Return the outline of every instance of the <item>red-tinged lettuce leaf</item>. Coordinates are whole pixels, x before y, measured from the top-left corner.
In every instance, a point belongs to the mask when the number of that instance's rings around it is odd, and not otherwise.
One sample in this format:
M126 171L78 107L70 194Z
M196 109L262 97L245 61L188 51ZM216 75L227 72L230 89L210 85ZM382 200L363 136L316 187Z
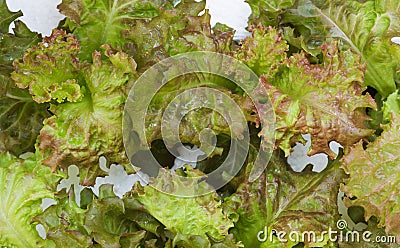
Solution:
M350 48L362 57L362 62L367 64L364 85L374 87L384 98L396 89L396 84L394 79L394 75L400 64L399 58L400 48L389 40L400 32L400 28L398 22L400 14L399 10L400 2L395 0L381 1L370 0L364 1L359 1L353 0L344 2L337 0L322 1L318 0L299 0L291 7L280 11L277 18L275 14L277 12L266 7L262 8L267 16L271 16L275 22L275 26L286 27L295 27L296 31L301 35L309 47L316 47L330 39L340 39L343 43L343 45ZM267 21L260 20L266 25L271 25L267 18L263 18ZM253 24L258 24L259 20L255 19Z
M392 112L392 117L390 123L383 126L383 131L380 137L370 144L364 149L361 142L355 145L343 158L343 168L350 176L340 188L347 196L344 203L348 206L354 205L363 207L365 211L364 219L368 220L372 216L376 216L379 221L379 227L385 227L386 233L396 235L400 239L400 201L399 197L400 171L400 155L399 151L400 147L400 120L399 113Z
M74 102L78 101L83 97L83 93L77 78L79 62L77 56L80 50L80 47L75 37L60 30L54 30L51 36L44 38L42 42L26 51L23 58L14 62L14 66L15 70L12 74L12 78L15 82L17 86L23 89L28 87L30 93L35 101L39 103L49 102L55 100L60 103L65 101Z
M29 81L32 75L19 70L13 73L13 78L19 82L30 82L32 89L44 89L48 86L52 89L62 89L59 91L39 91L50 98L63 99L63 102L51 102L50 110L53 115L45 120L36 145L36 151L43 164L50 167L55 171L59 169L65 170L69 165L74 164L80 168L80 176L84 185L93 184L96 176L103 172L98 169L98 158L103 155L112 163L119 163L129 167L129 162L126 158L122 140L122 114L125 101L126 84L136 77L135 71L136 63L124 53L116 50L112 50L110 46L103 46L104 52L93 52L93 63L79 62L76 58L78 44L76 38L61 31L55 30L52 36L47 39L47 47L44 42L40 45L44 48L40 51L34 49L28 50L25 57L35 54L35 63L31 64L17 63L17 67L22 66L27 70L31 68L39 73L43 72L35 65L49 66L44 72L48 73L58 71L61 76L63 71L67 72L68 82L74 82L81 93L78 99L71 99L68 91L63 91L64 79L49 76L46 80ZM68 51L64 48L73 48ZM43 77L48 77L44 73Z
M64 0L58 7L61 13L67 16L74 22L73 27L73 34L77 36L82 46L80 57L86 60L90 60L92 52L99 49L104 44L109 44L116 47L126 48L132 42L125 38L122 34L130 29L135 20L143 18L147 19L158 15L160 7L173 8L172 1L165 0L149 1L111 0L101 0L97 1L87 0ZM139 36L144 35L139 33Z
M99 168L98 157L104 156L112 163L119 163L130 169L130 164L126 157L122 139L122 125L123 105L126 99L125 92L125 86L133 77L136 65L132 59L122 52L114 52L107 46L104 55L98 51L93 54L93 63L82 69L86 92L84 97L80 102L72 103L55 104L51 105L50 110L54 115L46 120L38 138L37 150L43 158L42 162L54 170L59 169L66 170L69 165L74 164L80 168L80 175L83 185L92 185L97 175L104 174ZM107 58L102 60L102 55Z
M313 240L303 240L307 246L316 247L328 246L327 237L321 238L321 232L335 227L339 216L337 208L337 193L345 173L340 169L337 160L331 162L325 170L320 173L307 172L299 174L293 171L285 161L283 154L276 152L271 159L266 170L256 181L250 183L248 175L251 170L252 164L248 164L244 178L234 194L224 199L223 207L230 217L235 220L234 227L230 231L238 241L242 241L245 247L291 247L296 244L290 241L287 235L288 243L281 243L274 234L270 240L272 229L279 232L284 231L288 234L293 231L301 232L313 230L316 234L319 242L314 243ZM265 243L258 241L257 236L261 232L260 238L266 237Z
M39 131L43 126L42 121L49 115L46 109L49 106L36 104L32 99L27 90L21 90L14 86L14 82L11 80L10 75L13 70L12 64L15 59L22 57L25 50L40 40L40 35L29 30L24 23L17 21L15 23L14 34L8 33L8 25L18 17L21 16L21 12L10 12L6 6L5 1L1 0L0 3L0 151L4 151L9 152L15 155L19 155L26 152L30 152L34 151L34 144Z
M43 246L48 248L51 243L40 238L35 228L35 225L31 224L31 219L36 215L42 212L41 203L43 198L53 198L54 186L58 178L52 174L48 168L36 162L34 158L24 160L18 159L7 153L1 153L0 158L0 244L5 247L19 247L34 248Z
M276 73L281 63L286 60L287 57L286 52L289 48L286 42L282 39L282 35L275 29L271 27L265 28L261 25L252 30L252 37L246 37L242 43L241 49L237 51L235 55L236 59L240 60L248 66L258 75L266 74L272 76Z
M197 184L186 183L180 178L173 176L169 170L161 169L158 176L151 185L143 187L136 185L136 189L133 193L133 197L139 201L151 215L164 225L166 230L172 234L173 244L188 244L192 243L192 247L211 247L210 239L223 240L228 236L228 230L233 226L232 222L222 210L221 205L221 201L215 191L214 192L199 196L192 196L201 194L203 192L210 192L210 186L205 182ZM203 175L201 172L193 169L187 172L191 176L197 177ZM174 193L182 195L183 192L187 197L174 195ZM164 193L165 189L168 189L170 194Z
M361 139L370 135L374 131L367 129L364 123L370 118L365 114L367 108L375 108L375 102L369 94L363 94L365 88L360 86L363 80L364 69L359 57L350 51L339 51L335 42L320 47L323 57L321 64L312 64L304 53L293 54L279 69L279 73L272 77L265 75L261 76L260 82L266 88L274 108L276 117L276 146L285 151L285 156L289 155L292 146L297 140L301 140L300 134L311 134L312 144L310 155L322 152L327 153L332 159L336 156L329 148L329 141L337 141L346 149ZM260 135L264 135L262 130Z
M198 15L205 7L205 1L197 2L193 0L178 1L164 0L151 1L105 0L98 1L82 0L65 0L59 6L60 11L72 20L69 26L80 41L82 46L80 58L90 60L91 53L97 49L103 44L108 44L120 48L133 56L140 68L146 65L151 65L168 56L195 50L202 50L226 52L230 50L234 32L230 29L218 26L211 32L210 17L207 11L202 16Z
M205 1L196 2L192 0L187 1L181 1L174 9L170 10L160 9L159 15L149 20L136 20L134 28L124 35L133 41L132 51L135 59L140 67L154 64L160 60L176 54L199 50L204 51L211 51L225 53L229 53L231 48L234 31L231 29L220 25L212 29L210 23L210 16L207 9L201 16L200 13L205 7Z

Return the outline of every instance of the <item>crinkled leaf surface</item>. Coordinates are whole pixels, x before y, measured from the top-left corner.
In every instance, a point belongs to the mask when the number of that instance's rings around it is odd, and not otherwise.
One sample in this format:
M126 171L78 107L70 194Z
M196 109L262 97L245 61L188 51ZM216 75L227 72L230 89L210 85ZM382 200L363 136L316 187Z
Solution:
M41 239L35 229L35 225L31 225L31 219L36 215L42 212L41 203L43 198L53 198L53 190L50 185L56 182L51 176L47 176L50 172L48 168L44 167L31 158L25 161L18 159L7 153L0 153L0 245L8 247L36 247L48 243Z
M146 186L141 189L136 186L137 192L135 198L142 203L147 211L165 226L166 230L172 233L174 237L174 243L182 239L188 241L195 235L201 236L203 241L208 239L208 236L218 239L224 239L228 234L228 229L233 226L232 222L222 210L221 205L221 201L215 192L200 196L190 197L191 191L195 196L202 192L207 192L210 186L203 182L199 184L191 185L186 184L178 178L172 176L168 170L162 169L152 185ZM167 194L160 190L168 188L170 193L176 192L178 194L185 193L188 197L184 197L171 194ZM201 172L195 170L191 170L192 176L200 176Z
M375 109L375 103L369 94L362 94L365 89L359 85L363 78L363 67L358 56L349 51L339 51L335 43L322 45L323 60L321 64L312 64L304 53L294 54L282 64L276 76L262 75L260 81L266 89L274 107L276 118L276 137L277 145L285 151L287 157L295 140L301 140L300 134L311 134L312 144L310 155L322 152L327 153L331 158L335 157L328 145L330 141L336 141L346 148L372 133L364 124L369 118L365 113L367 107Z
M348 154L343 157L343 167L350 176L341 189L348 197L345 202L348 206L353 205L364 207L365 212L365 219L368 220L372 216L376 216L379 221L379 228L384 226L387 233L395 234L399 239L400 227L400 201L399 197L400 171L400 155L399 151L400 147L400 120L399 113L393 113L391 121L389 124L383 126L383 132L374 142L369 144L365 150L361 142L355 145Z
M90 61L92 52L99 49L104 44L109 44L113 46L117 46L124 48L131 46L131 42L122 35L130 29L136 19L148 19L157 16L161 7L172 8L172 1L165 0L149 1L111 0L102 0L98 1L84 0L64 0L58 7L61 13L67 16L75 23L73 32L79 39L83 48L82 49L80 57ZM136 35L141 36L145 33L139 33Z
M339 185L345 175L339 167L337 161L332 163L322 173L314 173L308 172L300 174L292 171L285 161L283 154L276 152L269 163L265 172L255 181L250 184L248 174L251 169L252 164L249 164L246 170L246 176L239 186L235 193L224 200L223 206L226 211L235 221L235 226L231 231L236 239L242 241L246 247L292 247L293 242L289 242L285 244L280 243L275 237L271 243L269 236L272 229L289 232L292 231L311 231L320 232L335 226L335 221L338 217L336 202ZM264 230L267 226L267 239L263 244L257 240L257 233ZM305 240L306 245L313 245L309 241ZM326 243L320 240L320 244Z
M34 32L30 31L24 23L20 21L15 21L14 34L8 33L8 28L6 32L0 32L0 63L2 66L0 69L0 82L2 82L7 75L8 78L13 69L12 64L14 60L23 56L25 50L33 45L36 45L39 41L41 37L40 35Z
M80 47L75 37L61 30L54 30L51 36L47 37L36 46L34 46L26 51L22 59L14 62L15 71L12 74L12 78L15 82L17 86L23 89L28 87L30 93L35 101L39 103L49 102L55 100L60 103L66 100L70 102L78 101L82 97L81 88L79 84L79 79L77 79L79 61L77 57Z
M50 71L56 70L60 72L67 70L68 64L75 63L76 73L69 72L68 77L74 77L66 81L80 83L74 83L83 94L77 99L69 97L68 92L63 90L52 92L50 96L58 91L56 99L64 99L63 103L51 102L50 110L54 115L45 120L36 145L38 154L44 165L51 167L54 171L58 169L66 170L69 165L74 164L80 168L80 176L84 185L92 184L99 173L103 173L98 168L98 158L103 155L112 163L116 162L125 165L129 165L125 155L122 139L122 113L125 100L125 85L132 79L136 66L135 62L124 53L112 50L109 46L104 46L105 54L98 52L93 53L93 63L79 62L72 58L76 55L76 46L72 45L72 49L66 50L72 44L77 44L75 37L66 34L62 31L54 31L50 40L55 44L47 45L52 48L48 50L42 48L43 55L37 56L34 64L22 64L27 69L36 70L35 64L47 64L48 60L52 61ZM46 82L54 88L63 87L65 81L50 77L47 81L39 80L31 83L31 87L46 88L41 86ZM20 71L14 73L14 79L18 78L19 82L28 81L30 76ZM36 50L28 50L26 57L36 53Z
M134 41L134 57L140 66L150 65L155 63L164 58L181 53L193 51L211 51L225 53L229 53L230 51L234 30L218 26L212 30L210 23L210 16L206 10L204 14L200 15L205 6L205 1L196 2L191 0L189 1L182 1L172 10L160 10L159 16L152 18L151 21L141 20L137 20L132 31L125 35ZM140 37L137 33L143 34Z
M126 158L122 140L122 119L123 105L125 101L124 86L130 79L135 68L133 60L128 58L125 53L105 54L110 59L101 61L102 54L96 52L93 56L93 64L83 69L86 86L86 95L80 102L51 105L50 110L54 115L46 120L39 136L38 150L43 157L43 163L54 169L59 168L66 169L69 165L74 164L80 168L80 176L84 185L92 184L101 171L98 168L98 157L105 156L111 163L115 162L130 166Z
M399 56L400 48L389 41L393 36L398 34L400 30L398 23L400 13L399 10L400 3L394 0L390 1L376 1L372 0L364 1L356 1L354 0L345 2L336 0L323 1L317 0L299 0L293 7L288 9L281 14L279 18L279 24L294 26L299 33L308 41L308 45L313 46L320 44L331 38L342 40L345 46L347 46L362 57L362 61L367 64L364 85L371 86L378 90L379 93L385 97L394 91L396 86L393 76L395 72L399 67Z
M270 27L266 28L260 25L252 30L252 37L246 37L242 43L241 49L236 52L235 57L244 63L252 69L257 75L261 76L262 74L273 75L276 73L279 68L279 66L286 58L286 51L289 49L287 43L282 39L282 35L274 28Z

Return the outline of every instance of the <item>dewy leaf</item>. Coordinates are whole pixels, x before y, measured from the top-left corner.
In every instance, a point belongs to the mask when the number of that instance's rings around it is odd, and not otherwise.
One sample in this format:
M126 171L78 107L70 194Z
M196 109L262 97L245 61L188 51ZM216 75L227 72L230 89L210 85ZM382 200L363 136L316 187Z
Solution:
M400 239L400 201L399 197L400 193L399 189L400 179L400 155L399 151L400 147L400 118L399 113L392 113L391 123L383 126L383 132L374 142L369 144L365 150L364 149L361 142L355 145L348 154L343 157L343 167L350 176L340 188L349 197L344 201L347 206L353 205L363 207L365 211L365 219L368 220L372 216L376 216L379 221L379 227L385 226L387 234L396 234Z
M372 0L364 1L357 1L353 0L344 2L336 0L323 1L317 0L299 0L294 7L288 10L280 16L280 24L295 26L297 30L304 37L309 40L308 44L314 46L323 42L328 38L334 38L341 39L345 44L362 57L362 61L367 64L364 85L374 87L384 98L396 89L396 84L393 77L400 64L399 57L400 47L391 43L390 39L400 32L398 21L400 14L398 10L400 6L399 1L376 1Z
M75 24L74 34L79 38L82 48L80 57L90 61L92 52L99 49L104 44L109 44L115 47L125 48L130 42L122 34L130 29L135 19L144 18L151 18L158 15L160 7L172 8L172 1L162 0L153 1L109 0L101 0L97 1L87 0L64 0L58 7L61 13L70 18ZM145 34L135 34L141 36Z
M47 180L45 175L50 173L49 169L39 164L33 159L29 159L25 161L18 159L7 153L0 153L0 245L7 247L19 247L34 248L47 243L39 237L34 225L31 225L31 219L36 215L42 212L41 203L43 198L53 198L53 192L50 186L55 182L53 179Z
M76 39L72 35L68 34L61 30L54 30L51 36L47 37L37 45L27 50L22 60L14 62L15 71L12 74L12 78L20 88L28 88L34 100L39 103L49 102L53 99L60 103L64 101L74 102L78 101L82 98L82 94L78 79L76 77L78 70L78 60L77 56L80 50L80 47Z
M309 172L300 174L293 171L285 162L283 155L276 151L269 163L265 172L254 182L250 184L248 175L251 170L252 164L247 165L245 177L234 194L224 199L223 208L235 221L235 226L230 232L234 234L237 241L242 241L245 247L291 247L297 243L281 243L275 238L271 241L270 237L272 230L289 232L294 231L301 232L315 230L317 240L303 240L306 245L321 247L325 242L320 233L336 226L335 220L339 217L336 202L339 185L345 175L338 165L337 161L332 162L325 170L320 173ZM262 232L261 238L266 237L266 241L262 243L257 240L258 232Z
M369 118L365 113L367 107L375 109L375 103L369 94L362 95L365 88L360 86L363 79L363 67L358 56L348 50L339 52L336 43L332 43L321 46L323 60L321 64L311 64L305 53L293 54L281 67L275 77L270 77L266 75L261 76L261 82L267 90L275 111L276 119L276 145L285 151L286 156L290 154L291 146L297 140L301 140L300 134L311 134L312 145L309 156L323 151L333 159L336 155L329 149L329 141L337 141L346 149L361 139L373 133L364 124ZM261 135L264 135L262 130Z
M138 201L142 203L147 211L165 226L166 229L174 235L174 243L183 240L189 241L191 237L197 235L207 240L209 236L218 239L224 239L228 234L228 229L233 226L232 221L228 219L227 215L223 213L221 206L221 201L215 192L200 196L192 197L184 197L164 193L161 189L169 188L172 192L185 192L186 195L198 195L199 192L208 191L210 186L205 182L195 185L187 185L180 179L175 179L179 181L174 181L170 171L162 169L152 185L145 186L141 190L138 185L134 196ZM192 175L201 176L202 173L196 170L191 170Z

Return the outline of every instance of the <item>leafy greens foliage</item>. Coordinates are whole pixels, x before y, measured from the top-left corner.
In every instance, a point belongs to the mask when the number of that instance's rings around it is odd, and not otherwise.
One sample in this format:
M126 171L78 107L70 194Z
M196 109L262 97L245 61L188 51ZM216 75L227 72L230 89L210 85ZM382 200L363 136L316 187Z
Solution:
M19 21L15 22L14 34L8 33L10 23L23 14L20 12L10 12L5 4L5 0L1 0L0 3L0 152L9 152L15 155L19 155L25 152L30 152L34 151L34 145L37 136L43 125L42 122L48 115L46 109L48 105L43 105L35 104L27 90L21 90L14 86L10 76L13 70L13 64L14 59L21 57L26 49L38 42L41 38L38 34L30 31L23 22Z
M18 159L7 153L3 153L0 156L0 204L1 211L0 220L0 242L2 246L19 247L34 247L48 243L41 239L35 229L35 225L31 225L31 219L43 210L40 206L42 198L54 198L52 187L57 180L50 175L48 169L35 161L35 159L22 160Z
M350 242L330 240L325 232L330 228L335 228L340 216L338 209L338 189L345 193L344 202L347 206L364 209L359 218L374 235L395 235L400 241L400 203L398 186L400 182L400 97L399 93L400 49L391 39L400 34L400 3L394 0L330 1L310 0L247 0L252 10L248 28L253 34L237 44L233 39L234 30L222 24L211 26L209 12L205 8L205 1L176 0L63 0L58 9L67 17L51 35L43 38L30 30L20 21L15 21L22 13L9 11L4 0L0 0L0 247L200 247L220 248L253 247L347 247L356 245ZM204 108L186 112L179 126L179 137L184 144L201 145L199 133L208 127L216 135L218 147L194 169L189 164L175 171L168 168L161 169L156 178L149 178L146 185L137 183L121 197L114 195L116 185L102 185L97 192L91 188L98 176L105 176L110 169L102 167L101 156L111 163L121 164L129 174L134 171L126 155L122 135L122 115L128 92L137 79L151 66L163 59L190 51L209 51L230 55L253 70L260 80L251 87L260 99L251 99L260 103L270 98L276 116L275 141L272 158L257 180L251 180L251 171L255 165L261 138L271 135L256 111L269 111L255 108L246 94L228 79L204 73L195 73L174 78L165 84L152 99L145 121L147 142L154 144L153 148L166 167L174 160L160 142L169 140L161 134L161 124L168 105L179 94L201 87L207 87L219 90L239 106L251 128L249 151L243 168L226 186L216 190L205 180L198 183L184 179L199 178L206 179L204 173L219 167L228 153L229 135L240 135L244 130L230 127L223 114ZM312 145L308 155L324 152L329 156L328 166L320 173L293 171L286 160L296 142L301 141L304 134L311 134ZM56 192L60 177L65 177L70 165L79 167L80 186L67 191ZM318 240L303 238L284 242L271 230L290 232L316 232ZM208 102L219 102L200 90L184 97ZM338 141L343 148L338 155L330 151L330 141ZM397 244L364 243L362 247L396 247ZM47 197L57 202L44 210L41 206ZM80 204L75 203L75 190L86 188L82 191ZM45 229L46 239L41 238L36 231L37 226ZM9 25L15 20L14 35L9 33ZM212 66L230 71L215 60ZM257 240L260 232L267 236L265 241ZM186 63L180 66L205 66Z
M276 153L271 160L265 173L253 183L249 183L247 172L245 178L239 186L236 192L225 200L224 206L227 210L234 218L236 222L232 232L236 238L243 241L246 247L285 247L285 246L275 239L271 242L270 237L272 229L279 231L285 231L288 233L292 231L302 232L312 230L320 233L325 230L330 226L334 226L338 215L337 209L335 205L339 184L345 175L338 167L338 161L333 162L325 171L320 174L314 173L305 173L301 175L296 175L283 161L281 157L283 154ZM263 244L253 237L257 237L257 233L264 230L268 233L263 234L268 237ZM316 245L326 244L326 240L322 239L317 242L312 243L312 240L303 240L303 242L311 246ZM296 244L289 242L286 247L292 246Z
M345 47L349 47L355 52L361 56L362 61L366 63L366 69L364 85L373 87L381 94L385 97L396 89L396 80L393 76L399 68L400 65L398 61L400 49L397 45L393 45L390 40L393 35L398 35L398 19L400 14L399 9L400 5L398 1L391 0L387 1L379 1L371 0L359 2L354 0L345 2L337 0L322 1L316 0L276 1L278 3L275 7L270 5L268 0L254 1L259 4L251 4L253 11L253 15L250 23L256 24L260 23L267 25L276 24L283 27L295 27L296 31L302 35L306 41L305 47L315 46L321 44L327 39L337 39L343 42Z

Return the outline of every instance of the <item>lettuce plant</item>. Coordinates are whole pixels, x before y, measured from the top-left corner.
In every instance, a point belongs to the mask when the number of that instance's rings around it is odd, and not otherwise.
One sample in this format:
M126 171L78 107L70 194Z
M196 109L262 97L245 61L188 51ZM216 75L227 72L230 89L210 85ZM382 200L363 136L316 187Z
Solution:
M234 30L223 24L211 25L205 1L177 0L63 0L58 8L66 17L47 38L31 31L21 21L15 21L22 13L9 11L4 0L0 1L0 247L213 247L399 247L397 243L352 242L331 238L327 233L328 228L339 229L345 234L353 231L354 226L341 227L338 223L342 220L338 202L342 200L353 223L365 223L365 230L377 235L395 237L400 243L400 130L400 96L399 91L400 47L390 40L400 34L400 3L394 0L337 1L299 0L247 0L252 10L248 28L252 35L241 41L234 40ZM129 175L148 162L138 154L133 166L124 146L123 117L130 90L147 69L166 58L192 51L204 51L220 53L234 58L251 69L259 81L249 87L256 99L228 79L200 72L174 78L163 86L151 100L145 120L145 137L156 160L164 166L156 176L148 178L147 185L137 183L122 198L114 194L112 185L102 185L95 195L90 188L99 176L107 176L107 170L100 168L99 160L102 156L111 164L121 164ZM175 158L163 143L162 122L168 105L180 94L189 89L201 89L206 87L218 90L238 105L249 127L249 147L242 169L223 187L216 189L207 181L206 174L219 168L230 151L231 132L238 136L246 131L234 125L229 126L222 113L204 108L189 111L181 120L178 133L183 144L201 147L204 138L200 134L203 129L212 129L215 148L192 168L189 164L172 171ZM328 165L320 174L310 171L294 172L286 161L297 141L302 143L304 134L310 134L312 144L308 154L326 153L330 159ZM80 185L87 187L80 193L80 203L76 203L74 189L57 191L57 185L66 177L70 164L79 168ZM262 141L271 137L269 121L262 118L271 109L255 107L257 103L264 103L270 99L275 121L272 146L267 146ZM259 151L268 151L273 155L255 180L251 172L256 165ZM284 242L278 233L291 232L306 233L312 230L319 239L301 238ZM328 148L331 141L339 142L343 148L337 156ZM44 209L42 201L52 199L57 203ZM198 99L216 100L198 90ZM8 33L9 25L15 20L14 33ZM45 229L45 239L38 234L37 228ZM339 189L345 198L338 199ZM178 103L177 110L186 108ZM228 176L222 173L221 180Z

